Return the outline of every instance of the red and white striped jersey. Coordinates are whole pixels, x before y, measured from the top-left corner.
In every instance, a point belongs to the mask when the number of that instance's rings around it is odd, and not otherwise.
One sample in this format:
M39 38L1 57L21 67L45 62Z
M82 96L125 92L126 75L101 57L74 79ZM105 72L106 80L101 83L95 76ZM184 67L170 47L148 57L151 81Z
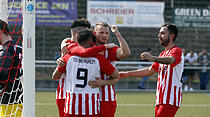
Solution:
M65 99L66 96L64 95L66 94L65 91L65 85L64 87L65 84L64 83L66 75L66 73L63 73L60 78L59 81L56 92L56 99ZM71 47L72 43L74 45L72 47L76 46L76 43L70 40L67 40L67 42L65 42L70 44L66 47L69 48L70 45Z
M94 115L99 114L99 93L70 93L66 92L65 108L64 111L65 113L73 115Z
M64 82L66 77L66 73L63 73L60 78L59 81L56 92L56 99L65 99L66 95L65 97L65 88L64 84L66 84Z
M111 65L109 61L105 59L105 57L101 55L94 57L83 58L78 56L73 56L67 55L63 57L63 60L67 63L65 67L61 69L58 65L58 70L62 72L66 72L65 86L66 92L65 107L64 112L68 114L77 115L92 115L99 114L99 88L92 88L87 84L89 80L95 80L96 77L100 77L102 72L106 73L106 74L110 75L114 72L115 68Z
M100 101L116 101L116 97L114 85L104 85L106 86L102 86L100 89L100 96L99 94L100 98ZM119 47L113 47L115 48L107 49L104 51L105 58L106 58L110 61L113 66L116 66L117 57L116 56L116 52ZM109 75L108 77L107 74L102 73L101 76L102 79L104 80L108 79Z
M158 56L163 57L167 57L172 56L176 59L175 63L171 64L166 64L154 63L152 64L152 68L158 72L157 86L156 93L156 105L163 104L168 104L180 107L182 99L182 74L184 66L184 56L181 49L175 46L169 50L165 51L164 51Z
M77 43L70 40L69 40L66 42L70 44L67 45L67 48L69 52L69 54L73 55L77 55L82 57L82 56L86 57L90 56L89 57L95 56L95 53L98 53L103 50L106 49L104 45L98 46L94 46L96 47L86 49L80 46ZM64 75L63 74L59 80L59 82L56 92L56 99L65 99L65 88L64 81L66 76Z

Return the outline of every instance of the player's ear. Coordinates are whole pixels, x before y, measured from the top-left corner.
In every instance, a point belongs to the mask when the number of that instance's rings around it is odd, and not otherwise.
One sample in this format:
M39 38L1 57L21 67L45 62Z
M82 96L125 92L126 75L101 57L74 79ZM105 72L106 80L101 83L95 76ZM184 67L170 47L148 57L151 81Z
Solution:
M96 31L95 30L92 32L95 37L96 35Z
M175 36L175 34L173 33L171 34L170 35L170 39L173 39Z

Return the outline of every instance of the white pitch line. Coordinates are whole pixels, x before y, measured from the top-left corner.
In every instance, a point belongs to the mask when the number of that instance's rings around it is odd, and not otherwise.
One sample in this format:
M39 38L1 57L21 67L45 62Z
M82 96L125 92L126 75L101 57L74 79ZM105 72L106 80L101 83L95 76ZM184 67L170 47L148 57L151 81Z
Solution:
M154 104L117 104L118 106L122 106L135 107L143 107L154 106ZM183 104L180 106L189 107L210 107L210 104Z
M117 106L132 107L147 107L154 106L154 104L117 104ZM210 104L183 104L180 106L189 107L210 107ZM52 106L56 105L56 103L36 103L37 106Z
M55 103L35 103L35 105L40 106L53 106L57 104Z
M149 106L154 106L154 104L117 104L117 106L121 106L134 107L149 107L147 106L151 107Z
M183 104L183 106L190 107L210 107L210 104Z

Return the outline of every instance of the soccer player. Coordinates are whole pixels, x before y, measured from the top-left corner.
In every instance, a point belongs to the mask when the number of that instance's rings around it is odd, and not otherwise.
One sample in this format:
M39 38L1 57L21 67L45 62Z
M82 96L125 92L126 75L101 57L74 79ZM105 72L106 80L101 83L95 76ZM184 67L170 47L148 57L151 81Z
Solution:
M117 104L115 94L114 84L115 82L108 80L109 78L106 74L102 74L101 77L101 79L97 79L93 81L92 80L88 83L92 87L101 87L100 90L100 117L114 117L116 110ZM130 50L126 42L123 38L118 30L118 27L116 26L111 26L111 30L115 35L117 38L120 45L120 47L116 47L108 49L106 49L103 53L106 59L107 58L110 62L111 60L112 65L113 65L117 64L115 62L119 60L123 59L129 56L130 54ZM104 45L108 43L109 36L110 34L109 30L109 26L108 24L103 22L100 22L95 25L93 33L95 35L96 39L96 44L97 46L102 45ZM113 85L106 85L109 83L105 83L109 81L114 83L111 84Z
M78 56L85 57L89 57L94 56L101 51L106 49L107 48L111 48L117 45L112 44L108 44L100 46L96 46L92 48L88 48L86 49L80 46L79 45L77 42L76 35L78 31L86 30L91 28L91 26L87 19L83 18L82 19L78 19L73 22L71 26L71 32L72 36L71 38L67 38L63 40L61 45L63 56L68 53L69 54L71 54L71 52L77 54ZM64 73L59 80L59 83L56 92L56 100L59 112L59 116L62 117L64 116L64 107L65 95L64 91L65 89L64 80L66 76L65 77L65 73ZM57 61L58 65L62 66L65 65L65 62L61 62L63 61L60 59ZM115 81L110 80L104 83L109 84L113 83L112 84L116 83L116 79ZM92 46L95 44L93 43L91 46Z
M61 46L61 50L62 56L63 56L68 53L69 53L68 48L69 45L72 44L74 45L76 42L76 36L77 32L83 30L92 28L91 27L91 25L87 19L83 18L79 19L78 19L74 21L73 22L70 28L71 30L71 36L72 36L71 38L67 38L62 41ZM62 117L64 117L64 107L65 99L66 95L65 97L65 91L64 93L65 89L64 80L66 76L66 74L64 73L59 80L59 83L57 87L56 94L56 101L59 112L59 116Z
M74 20L70 28L71 34L71 38L67 38L62 41L61 46L61 51L64 55L70 52L68 50L68 45L72 43L75 43L77 41L76 36L77 32L82 30L91 29L91 25L89 21L87 19L83 18L75 20Z
M15 41L13 41L10 35L10 31L9 27L7 23L0 19L0 115L1 117L10 116L15 116L20 117L22 116L22 112L23 106L22 107L23 99L23 94L21 78L22 74L21 64L22 58L22 47L18 45Z
M158 37L160 45L163 45L165 50L161 52L159 56L153 56L149 53L147 52L143 52L140 56L142 60L147 60L151 62L154 62L149 68L141 69L130 71L120 72L120 78L133 77L141 77L151 75L155 73L156 72L158 72L157 86L156 93L156 102L155 113L155 117L174 117L177 111L181 104L182 100L182 78L181 80L184 64L184 57L183 53L181 49L175 45L175 41L178 33L178 29L175 25L170 23L163 24L159 31Z
M75 116L76 117L98 117L99 115L99 88L92 88L88 85L87 84L89 80L93 80L96 77L100 77L102 71L103 72L107 74L112 76L112 78L118 78L118 70L113 67L108 60L105 59L103 55L98 55L94 57L84 58L77 56L67 54L62 58L65 62L67 66L63 67L58 66L54 72L53 75L53 79L58 79L62 73L66 71L67 76L65 80L66 92L65 117ZM84 31L79 31L77 37L77 41L82 47L87 48L91 47L92 43L92 32L88 30L82 30Z

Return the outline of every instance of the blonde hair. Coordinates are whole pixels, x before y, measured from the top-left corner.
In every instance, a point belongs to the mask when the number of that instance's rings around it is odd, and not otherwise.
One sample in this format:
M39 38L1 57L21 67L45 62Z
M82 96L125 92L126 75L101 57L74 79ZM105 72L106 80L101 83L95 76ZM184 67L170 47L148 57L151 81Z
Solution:
M99 22L95 24L94 29L94 30L98 29L95 27L100 26L109 27L109 25L105 22Z

